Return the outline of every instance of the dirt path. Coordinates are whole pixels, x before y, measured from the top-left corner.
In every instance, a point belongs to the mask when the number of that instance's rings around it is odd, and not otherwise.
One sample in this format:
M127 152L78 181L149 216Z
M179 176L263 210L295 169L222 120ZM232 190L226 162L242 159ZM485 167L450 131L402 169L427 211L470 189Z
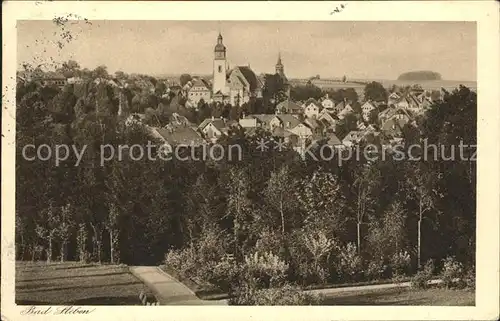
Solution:
M403 287L407 287L411 286L411 282L404 282L400 283L396 283L384 284L373 285L355 286L351 287L329 288L324 289L308 290L307 292L311 293L320 294L326 295L331 294L343 292L351 292L371 290L385 289ZM436 284L442 282L441 280L431 280L428 284Z
M154 266L136 266L130 268L131 273L144 282L149 288L155 292L160 303L160 305L224 305L225 301L208 301L199 299L189 288L159 268Z
M159 268L154 266L135 266L137 267L130 267L130 272L140 279L152 290L156 293L161 305L227 305L227 300L201 300L186 286ZM411 282L404 282L402 283L397 283L359 286L335 288L308 290L309 293L321 294L326 296L343 292L355 292L360 291L409 287ZM434 284L442 282L441 280L432 280L429 284Z

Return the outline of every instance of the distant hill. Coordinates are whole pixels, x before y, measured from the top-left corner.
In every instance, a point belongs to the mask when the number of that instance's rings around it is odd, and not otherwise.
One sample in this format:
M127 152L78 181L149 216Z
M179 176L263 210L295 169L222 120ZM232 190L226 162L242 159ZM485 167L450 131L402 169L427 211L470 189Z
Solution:
M441 76L439 73L431 71L410 71L412 72L408 72L401 74L398 78L398 80L407 80L415 81L436 80L442 80Z

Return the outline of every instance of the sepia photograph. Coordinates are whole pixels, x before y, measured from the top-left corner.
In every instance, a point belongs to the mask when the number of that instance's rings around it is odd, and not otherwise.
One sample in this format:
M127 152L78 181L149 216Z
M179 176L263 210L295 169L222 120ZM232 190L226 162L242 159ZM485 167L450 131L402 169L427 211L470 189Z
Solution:
M12 191L12 249L14 301L21 316L87 315L103 306L395 306L477 307L478 167L478 21L418 21L309 20L195 19L95 19L69 11L49 19L18 19L15 23L15 85L10 116L15 122L12 174L14 180L2 185L2 201L5 188ZM352 9L353 3L331 3L330 17Z

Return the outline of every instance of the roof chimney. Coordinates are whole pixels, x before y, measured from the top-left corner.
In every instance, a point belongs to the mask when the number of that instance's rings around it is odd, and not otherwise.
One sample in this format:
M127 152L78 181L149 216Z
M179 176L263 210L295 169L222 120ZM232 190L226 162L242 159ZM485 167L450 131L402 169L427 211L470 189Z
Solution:
M212 118L212 122L213 120L214 122L215 118L214 116L210 117Z

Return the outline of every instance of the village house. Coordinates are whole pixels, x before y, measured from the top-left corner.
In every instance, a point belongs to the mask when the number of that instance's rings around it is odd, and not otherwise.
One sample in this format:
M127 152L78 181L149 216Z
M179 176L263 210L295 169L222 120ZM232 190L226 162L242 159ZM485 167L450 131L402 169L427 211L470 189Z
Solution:
M354 111L352 107L348 104L344 102L345 107L337 114L337 116L340 120L344 119L347 115L354 113ZM337 105L336 108L338 107Z
M271 125L271 121L277 116L274 114L253 114L248 116L256 119L257 121L257 127L261 128L265 130L271 131L272 130ZM275 122L273 123L276 123L276 119Z
M182 86L182 90L186 92L188 92L191 88L193 84L193 79L192 79L188 81Z
M434 102L432 98L431 93L427 92L422 92L424 93L419 94L416 98L420 105L420 110L416 112L419 113L420 113L424 112L430 108Z
M197 78L199 79L194 79L191 86L188 90L188 94L187 97L190 102L195 106L197 106L200 101L202 100L207 103L209 103L211 99L211 91L209 83L205 80L201 78Z
M341 140L333 133L330 133L326 135L326 140L327 138L326 144L333 147L340 147L342 144Z
M367 127L363 121L359 120L358 119L356 126L356 128L359 130L363 130L367 128L365 127Z
M67 83L67 79L63 74L56 72L46 72L48 73L44 73L41 77L35 76L33 77L33 81L40 84L42 86L55 86L59 88L63 88Z
M126 118L125 123L126 126L130 126L134 125L143 124L144 118L145 120L145 116L144 114L134 113L132 114L131 114Z
M371 133L378 133L378 131L376 127L372 124L369 124L369 125L365 127L363 131L366 133L364 134Z
M275 118L272 121L272 128L280 127L289 130L294 128L300 124L300 120L293 115L291 114L277 114ZM280 122L273 122L277 119ZM276 124L278 126L273 126Z
M67 83L70 84L80 84L84 83L84 79L80 77L71 77L67 79Z
M394 104L395 107L404 109L417 113L421 112L420 111L420 105L419 101L414 95L410 93L405 93L407 94L402 95L400 99L396 102Z
M303 105L304 115L308 118L317 118L322 107L321 106L315 99L311 98L310 97Z
M325 128L323 127L321 122L319 122L314 118L307 118L304 120L304 124L308 126L310 128L313 135L322 135Z
M257 121L258 121L257 118L250 116L244 116L238 120L239 125L243 128L255 128L258 126Z
M207 143L194 128L187 126L174 126L168 125L163 128L154 128L155 131L163 138L164 142L173 147L181 145L186 146L201 146Z
M316 146L323 145L323 144L328 146L332 148L339 149L343 147L342 142L334 133L329 133L324 136L318 137L311 142Z
M289 131L296 135L301 139L306 139L312 136L313 134L311 128L306 125L302 123L299 123L298 125L291 129Z
M347 108L348 110L351 109L352 111L352 107L351 107L349 102L345 99L344 100L340 102L336 105L335 106L333 111L338 115L341 112Z
M325 108L319 114L317 120L323 123L323 124L327 123L329 125L325 127L331 127L335 128L335 127L337 123L337 119Z
M222 136L227 134L228 127L225 119L212 117L206 119L198 126L198 130L202 133L204 137L214 142Z
M189 126L193 126L185 116L179 115L180 114L173 112L169 119L171 125L172 124L176 126L185 126L183 127Z
M399 100L400 102L401 97L398 93L394 92L388 96L388 100L387 104L388 106L395 105Z
M327 93L325 97L321 102L321 104L323 108L329 110L327 111L333 112L335 107L335 105L334 101L330 99L328 94Z
M376 108L372 102L371 101L367 101L361 106L362 116L363 120L367 122L370 120L370 115L373 110L376 110Z
M381 130L386 136L391 137L401 137L403 128L408 122L404 119L400 119L393 117L384 122L384 123L381 128Z
M283 139L283 142L287 144L291 144L292 146L293 147L297 145L299 140L299 137L295 134L290 131L290 130L279 127L274 129L271 133L272 137L277 137Z
M342 144L347 147L351 147L359 143L364 136L364 131L351 131L346 135L342 141Z
M206 144L206 142L194 128L187 126L174 126L170 124L162 128L153 127L147 126L148 129L152 136L162 142L162 146L159 146L156 150L157 153L162 153L164 157L172 153L176 147L198 147L202 146Z
M378 120L381 126L383 126L385 122L389 120L395 118L393 119L401 120L407 123L411 120L412 116L409 111L403 108L391 107L389 107L378 114Z
M276 109L279 113L288 114L301 114L303 110L303 108L298 104L288 99L276 105Z
M309 124L301 122L295 115L289 114L252 114L254 115L249 115L239 120L240 126L247 129L256 128L260 128L280 137L286 137L294 135L301 139L309 138L313 135L313 131L312 127L321 128L319 124L316 120L311 120Z

